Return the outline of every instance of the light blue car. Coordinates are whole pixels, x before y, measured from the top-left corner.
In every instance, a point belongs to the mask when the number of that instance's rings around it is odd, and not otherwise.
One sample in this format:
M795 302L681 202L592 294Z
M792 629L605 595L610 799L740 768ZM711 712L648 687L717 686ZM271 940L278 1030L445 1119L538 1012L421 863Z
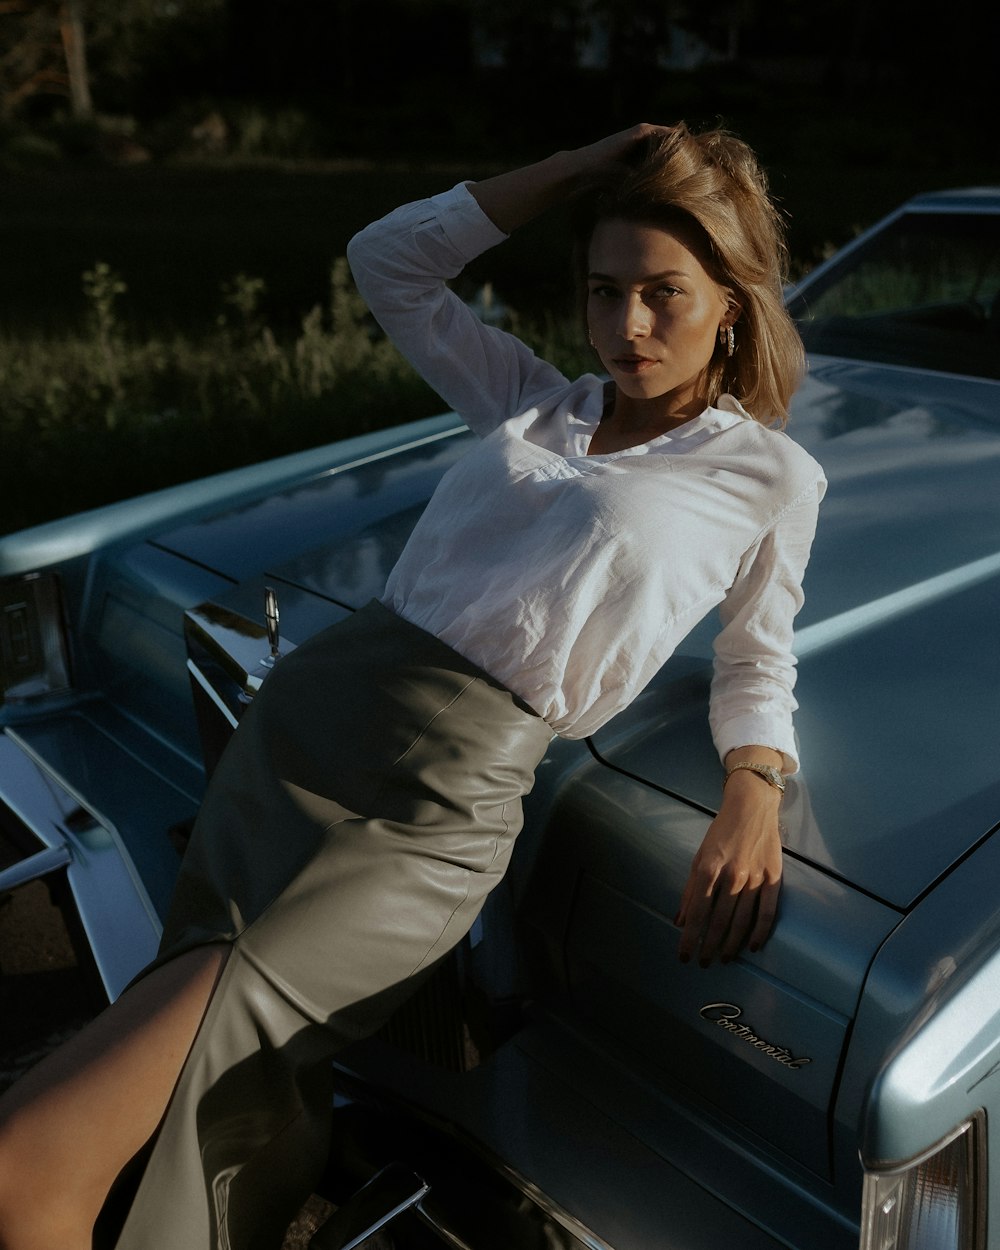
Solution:
M706 727L713 621L697 628L637 702L587 742L556 742L541 766L512 871L461 949L383 1033L340 1058L330 1194L341 1209L315 1237L316 1250L354 1247L381 1223L396 1246L478 1250L562 1247L621 1250L1000 1250L1000 437L1000 189L919 196L822 265L788 295L811 357L788 430L822 462L830 481L799 620L798 728L803 765L784 798L785 882L777 928L761 952L706 969L678 963L673 916L691 858L719 801L720 770ZM214 759L279 655L377 594L425 500L472 438L454 415L444 415L143 497L0 539L0 830L5 848L0 893L39 878L65 881L106 994L112 999L153 954L182 845Z

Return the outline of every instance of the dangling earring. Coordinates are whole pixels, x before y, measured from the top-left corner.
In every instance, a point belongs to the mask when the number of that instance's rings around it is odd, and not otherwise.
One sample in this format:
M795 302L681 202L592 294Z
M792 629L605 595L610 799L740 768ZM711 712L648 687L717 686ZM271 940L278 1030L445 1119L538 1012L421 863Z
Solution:
M734 353L735 345L735 333L732 325L724 326L719 326L719 338L720 344L726 348L727 356L732 357Z

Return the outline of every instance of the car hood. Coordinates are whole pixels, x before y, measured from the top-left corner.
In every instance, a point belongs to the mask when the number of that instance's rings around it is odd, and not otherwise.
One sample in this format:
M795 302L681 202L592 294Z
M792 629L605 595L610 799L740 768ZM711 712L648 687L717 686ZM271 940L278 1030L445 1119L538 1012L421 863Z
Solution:
M794 402L790 431L823 465L829 480L798 625L797 727L802 764L784 803L787 850L895 907L907 907L1000 820L999 733L995 711L1000 672L997 626L1000 604L1000 513L995 498L1000 466L1000 385L971 379L815 357ZM352 608L378 594L421 508L443 472L465 451L470 435L457 433L385 458L349 467L158 537L157 544L234 580L258 583L261 570L294 600L303 593ZM638 701L594 737L594 746L607 764L712 810L718 802L720 771L707 731L706 712L714 619L695 630Z
M225 510L157 535L156 546L182 556L239 584L262 573L352 607L358 607L380 591L416 520L444 472L463 454L474 438L457 417L452 425L393 451L387 433L377 454L361 455L279 491L241 501Z
M907 908L1000 820L1000 733L996 713L1000 679L1000 511L995 490L1000 473L1000 385L974 380L813 357L809 375L795 398L790 431L823 465L830 482L805 583L806 601L797 623L796 652L799 657L796 724L802 768L791 781L783 808L786 849L895 907ZM705 717L714 619L695 630L639 702L595 736L596 747L607 762L714 811L719 798L720 766L709 740Z

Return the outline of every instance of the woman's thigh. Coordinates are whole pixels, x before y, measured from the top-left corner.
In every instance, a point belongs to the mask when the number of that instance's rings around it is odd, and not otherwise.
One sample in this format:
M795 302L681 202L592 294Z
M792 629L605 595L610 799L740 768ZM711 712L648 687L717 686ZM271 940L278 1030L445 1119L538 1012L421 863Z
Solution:
M226 948L217 945L192 950L159 967L128 989L119 999L57 1051L40 1062L0 1099L0 1156L5 1205L46 1203L45 1208L34 1205L34 1219L41 1209L79 1211L81 1218L95 1218L115 1177L156 1130L188 1054L226 957Z

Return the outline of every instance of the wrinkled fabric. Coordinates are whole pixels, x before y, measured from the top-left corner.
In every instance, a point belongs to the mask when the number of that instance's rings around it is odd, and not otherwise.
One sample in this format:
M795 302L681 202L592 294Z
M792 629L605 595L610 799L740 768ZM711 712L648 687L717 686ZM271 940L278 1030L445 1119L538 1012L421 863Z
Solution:
M699 417L643 445L604 455L586 455L606 404L605 382L591 374L572 382L513 336L481 322L446 285L470 259L504 238L464 187L401 208L357 234L347 250L355 279L377 320L415 367L483 440L445 475L389 578L383 601L398 614L446 641L522 697L559 735L577 739L594 732L631 702L694 626L717 607L721 613L711 711L712 731L721 757L740 744L764 744L783 751L787 772L795 769L792 629L825 481L819 464L785 434L756 423L730 395Z
M274 1250L326 1159L331 1091L330 1058L342 1047L377 1030L470 928L489 891L502 879L521 823L521 801L552 735L545 723L487 674L375 602L284 657L267 679L220 761L191 839L157 963L206 942L228 943L226 965L169 1106L118 1241L118 1250Z

